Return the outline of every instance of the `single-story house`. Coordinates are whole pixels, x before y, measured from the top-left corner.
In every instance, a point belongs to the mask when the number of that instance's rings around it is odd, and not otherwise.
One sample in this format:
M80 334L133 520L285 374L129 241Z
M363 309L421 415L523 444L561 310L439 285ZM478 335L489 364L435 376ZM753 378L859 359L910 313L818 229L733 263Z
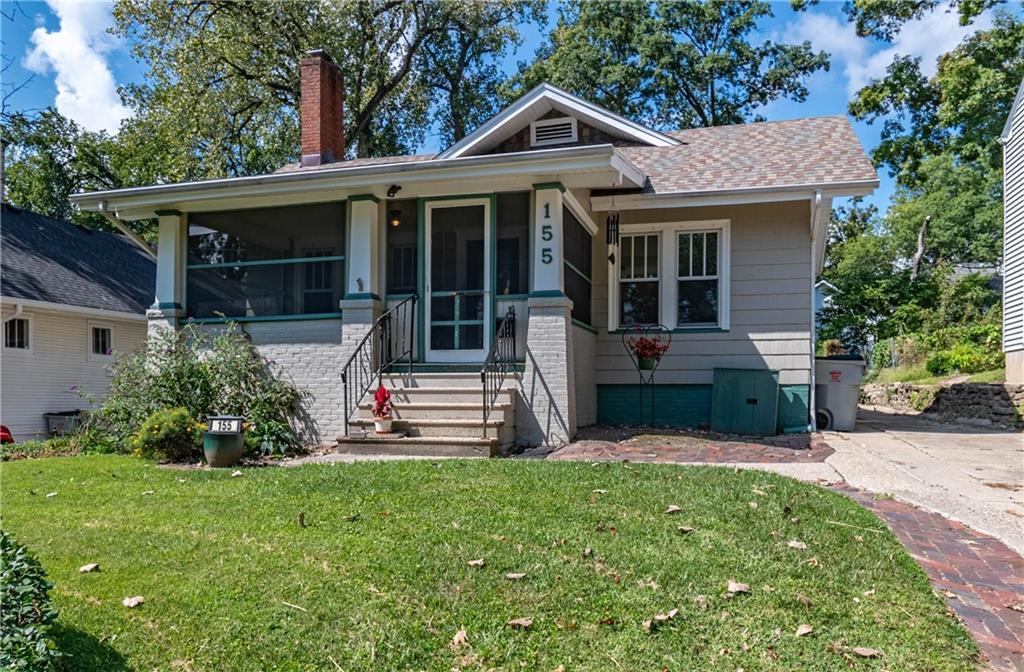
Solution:
M304 405L308 440L334 441L352 450L380 441L390 449L489 453L509 445L562 444L581 426L596 423L651 423L694 427L712 422L715 369L754 370L768 376L757 394L743 390L722 398L742 401L738 415L758 409L775 426L808 428L813 422L814 358L814 282L822 264L832 198L872 193L878 177L847 119L840 116L661 132L543 83L455 144L435 154L345 160L342 132L343 82L330 57L318 49L301 60L301 160L272 174L80 194L73 199L82 210L105 210L124 220L160 218L156 303L148 313L152 324L171 329L189 321L214 328L230 320L242 321L257 347L310 393ZM406 435L401 440L374 438L367 394L381 380L396 393L395 428ZM662 342L672 341L652 377L627 349L638 325L657 325Z
M1005 353L1006 383L1024 384L1024 81L1022 81L1001 136L1003 146L1004 166L1003 182L1004 202L1003 289L1003 349Z
M100 399L109 384L108 368L117 352L132 351L144 342L147 331L146 309L151 302L156 273L155 259L121 235L98 231L44 216L3 203L0 218L0 298L3 324L3 340L0 358L0 422L9 428L17 441L45 437L48 429L43 415L87 408L89 397Z

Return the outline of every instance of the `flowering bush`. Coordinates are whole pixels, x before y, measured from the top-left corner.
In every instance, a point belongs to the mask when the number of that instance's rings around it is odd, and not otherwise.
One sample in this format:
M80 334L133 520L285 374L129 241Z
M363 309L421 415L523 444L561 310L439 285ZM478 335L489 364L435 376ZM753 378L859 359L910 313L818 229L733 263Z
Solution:
M663 341L658 337L649 337L639 336L628 341L628 346L638 359L647 359L660 360L669 348L669 344Z
M201 446L204 424L195 420L184 407L163 409L151 414L142 425L139 431L131 440L133 455L162 460L168 460L176 462L195 461L201 456Z
M375 418L390 418L392 413L391 396L390 392L382 384L374 395L374 400L373 413Z

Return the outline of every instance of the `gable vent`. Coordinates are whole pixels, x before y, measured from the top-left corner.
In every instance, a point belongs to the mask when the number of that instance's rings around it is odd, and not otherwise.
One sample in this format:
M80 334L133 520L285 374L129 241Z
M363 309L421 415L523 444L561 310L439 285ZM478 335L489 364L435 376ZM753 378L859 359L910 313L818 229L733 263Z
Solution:
M537 121L531 123L531 147L577 142L578 137L577 130L577 120L571 116Z

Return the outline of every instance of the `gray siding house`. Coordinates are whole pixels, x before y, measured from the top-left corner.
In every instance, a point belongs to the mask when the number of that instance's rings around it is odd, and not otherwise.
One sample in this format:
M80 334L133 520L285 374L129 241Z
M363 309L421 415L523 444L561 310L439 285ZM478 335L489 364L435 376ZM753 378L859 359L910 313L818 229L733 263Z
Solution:
M1022 81L1001 136L1004 154L1004 173L1003 177L1004 193L1003 300L1003 347L1006 358L1006 383L1024 384L1024 81Z
M160 237L156 297L148 313L151 329L197 324L214 330L239 320L266 357L308 391L303 430L308 441L339 442L342 449L491 455L513 445L564 444L585 424L651 422L682 427L709 423L716 368L770 372L779 428L808 428L813 424L814 356L814 282L821 267L832 198L872 193L877 176L845 116L662 132L617 115L550 85L540 85L454 145L436 154L344 160L342 81L329 55L315 50L301 62L301 160L268 175L81 194L73 198L80 208L114 213L123 220L159 217ZM396 394L395 425L403 439L375 437L367 398L380 381ZM670 344L651 381L626 347L644 330Z

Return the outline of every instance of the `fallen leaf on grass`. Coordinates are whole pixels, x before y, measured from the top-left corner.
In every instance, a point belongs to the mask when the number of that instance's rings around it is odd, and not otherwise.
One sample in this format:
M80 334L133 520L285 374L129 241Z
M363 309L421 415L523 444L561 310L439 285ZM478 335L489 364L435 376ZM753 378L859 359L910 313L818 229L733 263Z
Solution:
M853 651L856 655L867 658L875 658L881 655L880 651L871 648L863 647L854 647Z
M680 534L687 535L695 531L695 528L687 526L679 526L677 529Z
M143 491L141 494L144 496L148 495L155 494L155 491L151 490L146 490L148 491Z
M236 470L231 473L231 477L239 477L243 475L244 474L240 470Z
M749 506L752 510L756 510L758 507L758 503L755 501L749 501Z
M806 543L796 540L789 540L787 546L790 548L800 550L807 550L807 547Z
M514 629L529 629L532 625L533 619L528 617L522 617L507 621L506 625Z
M99 571L100 567L98 563L89 563L79 568L79 573L88 573L92 572Z
M55 497L58 493L56 491L54 492L53 492L46 494L46 497L49 498Z
M798 592L796 596L797 601L801 603L804 607L809 608L812 606L812 602L810 598L809 598L803 594Z
M526 575L526 573L521 573L512 572L504 574L506 579L512 581L517 581L523 579Z
M595 494L607 494L608 491L604 489L594 489L592 492Z
M480 567L484 565L484 559L482 558L467 561L467 565L473 567Z
M144 603L145 599L141 596L134 596L132 597L128 597L123 600L122 603L125 607L134 608Z
M727 584L727 592L732 595L740 593L750 593L750 588L748 584L732 581L734 580L729 580Z
M863 595L867 597L875 594L875 589L871 589L869 590L864 592Z
M763 496L767 496L766 492L760 489L755 487L756 488L752 488L752 492L757 495Z
M341 520L344 522L354 522L360 519L361 514L357 513L355 514L347 515L342 517Z
M592 548L588 547L583 550L582 555L585 558L591 557L593 553L593 552Z
M651 632L664 623L672 619L678 614L679 610L675 608L665 613L654 614L653 618L643 621L642 626L646 632Z
M800 624L795 631L795 636L800 637L805 636L813 633L813 627L808 624Z
M670 504L663 513L669 514L673 514L678 512L682 510L681 507L674 504Z
M461 629L451 638L450 647L454 650L458 650L468 644L468 637L465 629Z
M806 564L812 567L816 567L819 566L820 562L816 556L805 561L805 565Z
M701 595L698 595L694 597L695 604L696 603L700 609L705 610L709 607L708 602L705 596Z

